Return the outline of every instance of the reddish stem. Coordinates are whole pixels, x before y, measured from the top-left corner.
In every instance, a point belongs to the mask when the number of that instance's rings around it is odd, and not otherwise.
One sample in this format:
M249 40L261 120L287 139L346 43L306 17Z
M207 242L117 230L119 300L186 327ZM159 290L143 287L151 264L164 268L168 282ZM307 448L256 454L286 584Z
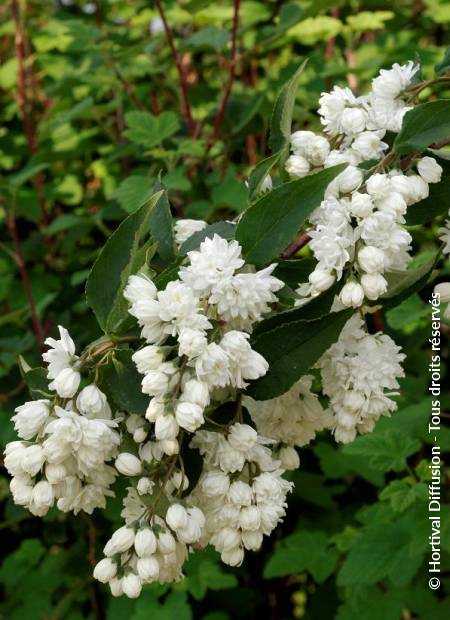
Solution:
M175 46L173 36L167 21L162 4L160 0L155 0L155 3L163 23L164 30L179 76L182 100L183 113L191 135L195 135L197 126L197 124L193 118L188 97L188 85L186 73L180 56Z
M206 153L209 151L217 139L224 116L225 111L231 92L235 76L237 61L237 34L239 23L239 18L240 0L234 0L234 11L231 36L231 53L230 57L228 78L225 87L224 92L215 117L213 131L207 145Z
M308 244L311 239L310 235L306 232L301 234L295 241L291 243L285 251L281 254L282 258L289 258L293 256L302 248Z

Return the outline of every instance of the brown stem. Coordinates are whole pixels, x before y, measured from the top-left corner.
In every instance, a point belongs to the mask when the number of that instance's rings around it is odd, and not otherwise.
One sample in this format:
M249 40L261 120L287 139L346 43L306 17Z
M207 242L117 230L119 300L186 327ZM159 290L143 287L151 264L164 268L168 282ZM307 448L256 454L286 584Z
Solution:
M309 233L305 232L300 235L295 241L291 243L285 251L281 254L282 258L289 258L293 256L302 248L308 244L311 239Z
M31 106L27 96L27 74L25 66L29 60L26 54L25 38L22 29L19 0L11 0L11 11L15 26L15 46L18 65L18 76L17 101L22 117L22 122L30 153L32 156L38 151L35 130L36 123L33 120L30 115ZM44 177L42 173L37 173L33 178L33 183L38 196L42 225L47 226L48 220L44 187Z
M196 135L197 124L193 118L188 97L188 84L186 75L181 58L175 46L173 36L165 15L161 0L155 0L155 3L161 18L168 43L178 72L181 91L183 113L191 135Z
M235 76L237 60L237 34L239 23L239 18L240 0L234 0L234 10L231 37L231 53L230 57L228 77L222 97L215 117L213 131L207 145L206 153L208 152L214 144L217 139L224 116L226 106L230 96Z
M40 350L41 354L45 351L43 331L41 322L39 318L35 304L28 272L21 248L21 244L15 220L14 213L10 213L6 212L6 221L9 233L13 242L15 253L15 260L21 277L23 288L29 304L33 328L36 340Z

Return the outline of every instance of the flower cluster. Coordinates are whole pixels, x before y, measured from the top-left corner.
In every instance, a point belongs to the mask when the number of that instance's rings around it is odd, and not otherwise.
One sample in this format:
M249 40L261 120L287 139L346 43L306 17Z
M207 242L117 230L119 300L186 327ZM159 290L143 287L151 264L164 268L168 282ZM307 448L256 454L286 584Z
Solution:
M378 419L389 414L396 409L396 404L390 397L398 394L399 385L397 379L404 376L401 364L405 357L400 348L388 335L380 333L373 335L367 333L365 323L358 314L354 314L343 329L339 338L322 357L318 364L321 371L323 393L329 397L329 409L332 415L332 429L337 441L347 443L353 441L358 433L366 433L372 431Z
M117 472L107 462L111 461L117 452L120 440L117 430L118 423L112 419L111 409L104 394L92 383L81 390L76 399L65 402L57 398L52 401L45 399L30 401L18 407L12 419L18 435L22 440L8 443L5 452L5 466L12 476L11 489L16 504L24 506L37 516L44 516L55 502L59 510L91 513L97 507L105 508L106 496L112 494L108 487L114 482ZM48 378L52 380L48 389L56 389L59 397L67 398L68 392L73 396L74 374L78 374L75 382L80 383L80 374L71 367L75 359L75 346L67 331L59 326L61 340L48 339L47 343L51 348L43 357L49 361ZM62 374L68 369L73 373L62 378Z
M432 156L412 158L406 169L390 165L389 155L384 156L389 147L383 140L387 131L399 132L405 113L411 108L406 104L407 90L419 68L411 62L403 66L396 64L388 71L383 69L373 81L371 94L355 97L349 88L336 87L329 93L323 93L320 99L319 115L326 135L318 135L310 131L297 131L291 135L292 154L286 162L286 169L292 177L301 177L320 169L344 163L348 166L328 185L323 202L311 215L310 248L318 262L308 281L298 288L298 305L305 303L329 288L344 276L346 281L340 293L342 306L358 308L365 300L376 300L387 291L386 273L405 270L410 260L411 236L404 226L407 207L428 197L430 183L440 182L442 168Z
M272 441L261 437L254 428L246 424L234 423L226 435L217 432L197 431L191 443L192 447L198 448L204 459L204 468L198 484L192 495L192 501L202 509L206 519L202 542L205 545L209 543L220 553L223 562L232 566L239 566L243 561L245 550L256 550L260 548L264 535L269 535L285 515L286 497L293 485L280 477L284 470L280 468L280 461L274 458L271 450L268 446Z

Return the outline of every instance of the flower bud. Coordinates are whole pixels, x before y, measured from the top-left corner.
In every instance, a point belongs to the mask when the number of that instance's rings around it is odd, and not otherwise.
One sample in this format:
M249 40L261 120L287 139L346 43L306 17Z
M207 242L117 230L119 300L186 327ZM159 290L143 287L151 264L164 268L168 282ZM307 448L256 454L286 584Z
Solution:
M66 468L64 465L60 464L51 463L47 463L45 467L45 475L48 481L52 484L56 484L63 481L67 477L68 473Z
M245 549L255 551L259 550L262 544L263 536L262 532L258 531L253 531L247 530L249 531L242 531L242 542L245 548Z
M169 378L164 372L156 371L149 371L144 377L142 381L142 392L151 396L158 396L163 395L167 391L169 383Z
M198 356L203 352L207 345L207 339L203 330L188 328L183 328L180 332L178 337L179 355L184 355L191 359Z
M143 426L140 426L142 427L136 429L133 434L133 440L137 443L142 443L146 440L148 433L147 429Z
M356 308L362 305L364 298L364 291L361 285L356 282L347 282L342 289L339 297L343 305L347 307L351 307Z
M418 162L417 167L419 173L422 179L427 183L438 183L441 179L442 174L443 170L441 166L437 163L435 159L431 157L425 156Z
M187 512L185 508L179 504L172 504L167 511L166 516L166 521L168 525L171 529L175 531L181 528L186 528L188 521L188 516Z
M164 358L164 353L159 346L149 345L137 351L132 355L132 359L139 373L144 374L151 371L157 370L163 362Z
M154 486L154 485L153 481L149 478L147 477L143 477L138 480L137 487L136 487L139 494L140 495L145 495L150 494Z
M246 424L235 423L235 424L231 426L228 437L228 442L235 450L246 451L251 449L256 445L258 436L256 430L250 426Z
M179 427L174 415L170 414L166 414L168 415L159 416L155 423L155 437L159 440L171 440L176 439L179 431Z
M110 540L111 545L108 548L108 542L104 550L105 555L109 556L126 551L134 544L135 534L134 530L127 526L123 526L115 531L112 536ZM109 553L106 553L108 549Z
M348 390L345 394L343 401L344 407L350 411L355 412L359 410L364 404L366 399L362 393L355 390Z
M252 498L252 490L250 486L241 480L237 480L231 484L228 493L228 499L232 502L238 505L243 506L247 506L251 504Z
M328 290L334 283L336 278L334 274L329 271L321 268L317 268L309 275L308 279L315 293L319 293Z
M116 576L117 572L117 564L109 558L104 558L98 562L95 567L93 573L94 578L102 583L106 583L110 581Z
M139 557L148 557L152 555L156 552L157 546L157 542L156 537L154 533L151 529L146 527L147 528L142 528L137 531L134 542L136 553Z
M388 284L385 278L380 274L376 273L370 274L364 274L361 278L361 284L363 288L364 292L366 296L369 300L375 300L385 293L386 293Z
M129 277L127 285L124 291L124 297L131 303L135 303L147 299L155 299L157 292L157 288L150 279L142 275L133 275Z
M202 490L205 495L213 497L216 496L225 495L228 491L230 484L229 477L225 473L217 471L218 472L208 472L204 477L201 483Z
M179 444L176 438L171 440L167 439L168 440L162 440L157 444L161 446L162 453L163 453L169 456L172 456L179 453Z
M50 389L54 389L61 398L72 398L78 389L81 379L80 373L69 367L61 370L53 381L49 385Z
M144 557L137 560L136 568L139 576L144 582L152 581L157 579L159 575L159 563L155 557Z
M300 459L298 454L294 447L290 446L285 446L280 449L278 456L281 462L281 468L288 470L295 470L299 467L300 463Z
M364 246L358 253L358 263L361 268L368 273L377 273L383 271L385 262L385 255L384 251L378 248L371 246Z
M115 466L117 470L121 473L126 476L132 476L139 475L142 471L142 464L139 458L132 454L124 452L118 455L115 462Z
M175 412L176 420L179 426L190 432L193 432L201 426L204 422L202 407L194 403L188 402L179 402L176 407Z
M11 418L14 423L14 427L17 432L18 436L24 439L29 440L40 432L48 419L50 406L50 401L46 400L36 400L27 402L15 409L15 415Z
M109 585L112 596L117 597L122 596L123 594L122 582L122 578L118 578L116 577L109 581Z
M258 530L260 526L261 522L261 515L259 510L256 505L248 505L250 506L245 506L241 509L239 517L239 527L244 530Z
M226 527L221 529L214 534L212 538L213 543L217 549L221 551L225 550L229 550L233 549L240 544L240 535L237 529L229 527Z
M18 505L24 506L28 505L31 500L33 489L31 482L31 478L27 476L15 476L11 479L10 486L10 490L13 496L14 503Z
M310 165L308 161L302 156L298 155L292 155L286 160L285 168L289 176L296 178L301 178L307 175L310 169Z
M165 410L165 406L164 402L156 398L152 398L147 408L145 416L146 419L151 422L155 422L158 417L163 415Z
M362 133L366 127L366 114L363 109L355 108L346 108L342 113L340 121L343 133L350 135L356 135Z
M76 401L77 407L79 411L89 417L103 418L110 419L111 417L111 410L104 393L95 385L88 385L80 391Z
M239 566L242 564L244 557L244 550L240 547L236 547L231 549L225 549L221 554L221 560L226 564L234 567Z
M174 552L176 548L176 543L175 539L172 534L168 531L163 531L158 536L158 548L159 552L165 555L169 554Z
M22 466L23 470L31 476L35 476L41 469L45 461L45 457L43 449L41 445L35 444L27 447L24 451L22 461Z
M204 229L207 225L206 221L201 220L187 219L181 219L175 222L175 238L176 244L180 246L182 244L194 234L194 233Z
M53 489L50 483L44 480L40 480L33 488L29 509L35 516L43 516L47 513L49 508L53 505L54 499L54 494Z
M184 386L182 396L182 400L199 405L200 407L205 408L209 403L210 399L208 386L205 382L199 381L195 379L190 379Z
M130 573L122 578L122 586L123 592L127 597L132 598L138 598L140 594L142 589L142 585L141 580L138 576L133 573Z
M350 210L351 214L355 217L361 218L365 218L372 213L374 207L372 199L369 194L356 192L351 195Z

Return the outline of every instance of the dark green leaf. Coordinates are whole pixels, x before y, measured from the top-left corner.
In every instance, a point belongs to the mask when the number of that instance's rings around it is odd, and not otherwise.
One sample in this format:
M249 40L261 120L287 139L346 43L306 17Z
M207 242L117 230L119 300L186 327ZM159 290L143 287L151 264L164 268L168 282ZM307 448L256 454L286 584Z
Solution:
M446 47L448 48L445 51L444 56L440 63L438 63L435 67L435 71L438 76L444 75L450 71L450 47Z
M141 390L141 381L142 377L138 373L135 365L131 358L133 351L130 349L120 349L115 351L111 359L103 369L103 377L108 390L118 408L132 414L144 415L149 402L149 397L143 394Z
M185 255L190 251L198 249L201 243L207 238L212 238L216 234L225 239L230 240L234 239L236 229L236 225L230 222L220 221L206 227L202 230L196 232L187 239L180 247L180 254Z
M151 215L150 225L152 236L158 244L157 251L164 263L168 264L175 260L176 256L175 251L175 244L173 232L173 222L167 192L163 191L163 193L156 204ZM153 193L163 190L164 186L158 178L153 189Z
M396 306L402 302L408 297L422 288L428 280L438 258L439 254L435 253L428 261L418 268L409 270L405 272L392 272L387 275L388 286L388 290L380 299L386 309Z
M443 173L440 183L429 184L429 196L417 203L409 206L405 217L407 225L421 225L432 221L437 217L448 213L448 197L450 194L450 161L442 159L438 162L443 168Z
M407 112L404 118L401 131L397 136L394 143L394 149L400 153L421 152L436 141L445 140L450 137L450 105L448 100L436 100L419 105Z
M381 433L373 433L360 436L352 443L344 446L343 451L345 454L364 456L368 459L370 465L375 469L384 472L391 471L401 471L405 469L406 465L406 459L419 449L420 443L418 440L411 437L400 430L393 428L389 428Z
M254 201L257 198L261 191L261 187L266 177L270 172L272 168L278 161L280 159L281 153L279 152L259 162L253 169L248 180L248 199L250 203Z

